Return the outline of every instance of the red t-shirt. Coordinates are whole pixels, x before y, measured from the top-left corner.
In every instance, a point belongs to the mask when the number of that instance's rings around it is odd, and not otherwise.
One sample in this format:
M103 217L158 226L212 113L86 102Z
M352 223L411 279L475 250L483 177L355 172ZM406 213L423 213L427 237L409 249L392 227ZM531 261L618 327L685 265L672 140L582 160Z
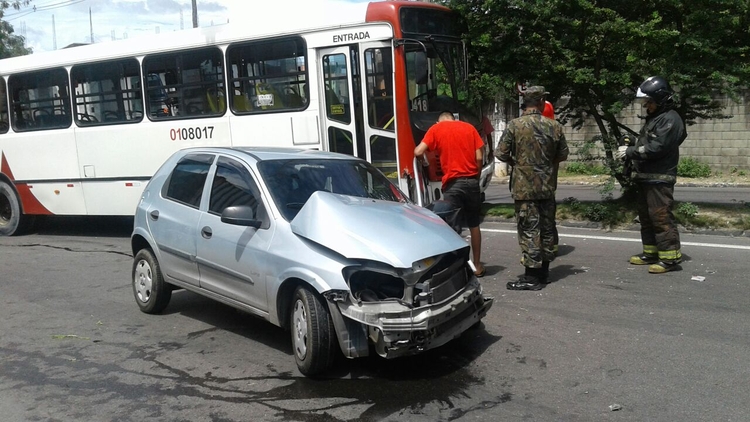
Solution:
M483 148L483 142L475 127L466 122L446 120L435 124L429 129L422 140L427 146L430 151L435 151L439 156L440 165L443 173L442 181L443 187L451 180L461 177L476 177L479 173L476 160L476 150Z

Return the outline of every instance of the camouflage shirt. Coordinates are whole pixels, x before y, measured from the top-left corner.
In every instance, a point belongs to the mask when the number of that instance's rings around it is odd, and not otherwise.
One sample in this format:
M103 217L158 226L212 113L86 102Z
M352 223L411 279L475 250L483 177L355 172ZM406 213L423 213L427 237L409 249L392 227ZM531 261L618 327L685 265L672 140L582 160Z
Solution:
M530 108L520 117L515 119L510 122L501 137L495 155L500 160L513 166L510 183L511 192L514 200L529 200L550 199L555 197L557 173L557 163L566 160L569 152L562 125L556 121L542 116L536 108Z

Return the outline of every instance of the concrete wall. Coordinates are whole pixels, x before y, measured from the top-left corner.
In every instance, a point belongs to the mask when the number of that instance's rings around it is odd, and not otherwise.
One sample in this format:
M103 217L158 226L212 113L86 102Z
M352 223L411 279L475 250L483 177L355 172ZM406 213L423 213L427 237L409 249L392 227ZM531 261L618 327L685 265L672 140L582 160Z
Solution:
M713 171L722 172L741 171L750 172L750 104L750 94L735 102L730 99L721 100L725 105L724 113L733 116L729 119L715 120L706 120L700 119L687 128L688 136L680 148L681 157L689 156L709 165ZM600 134L594 119L588 119L585 125L580 130L573 130L570 126L566 126L565 134L572 154L569 159L574 160L580 158L578 154L584 142ZM506 119L514 117L518 109L512 102L503 106L496 106L492 121L496 130L494 135L496 143L505 127ZM637 116L646 112L641 106L634 104L622 112L619 121L634 130L639 131L644 121ZM590 151L595 157L604 155L600 146Z

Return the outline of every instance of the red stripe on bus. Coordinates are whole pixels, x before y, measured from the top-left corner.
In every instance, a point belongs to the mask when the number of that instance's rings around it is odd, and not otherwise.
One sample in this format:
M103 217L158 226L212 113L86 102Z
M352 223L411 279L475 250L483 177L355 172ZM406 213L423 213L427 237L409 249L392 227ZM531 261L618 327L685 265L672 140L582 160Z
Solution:
M54 214L44 207L30 191L30 185L23 183L25 184L14 184L19 196L23 210L25 214L48 215ZM12 182L15 180L9 165L3 152L0 156L0 171L8 177Z

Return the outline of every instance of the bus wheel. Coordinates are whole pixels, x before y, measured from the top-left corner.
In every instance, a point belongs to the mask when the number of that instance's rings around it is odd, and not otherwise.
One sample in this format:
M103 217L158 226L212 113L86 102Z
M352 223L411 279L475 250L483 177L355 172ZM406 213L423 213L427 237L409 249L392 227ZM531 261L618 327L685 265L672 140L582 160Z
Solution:
M291 335L293 351L298 368L303 375L310 376L320 375L332 366L335 358L338 345L335 329L327 307L321 297L304 286L300 286L296 290L293 297L293 303L291 309Z
M24 230L28 229L32 221L31 216L22 215L20 203L14 189L4 181L0 181L0 236L9 236L22 234Z

